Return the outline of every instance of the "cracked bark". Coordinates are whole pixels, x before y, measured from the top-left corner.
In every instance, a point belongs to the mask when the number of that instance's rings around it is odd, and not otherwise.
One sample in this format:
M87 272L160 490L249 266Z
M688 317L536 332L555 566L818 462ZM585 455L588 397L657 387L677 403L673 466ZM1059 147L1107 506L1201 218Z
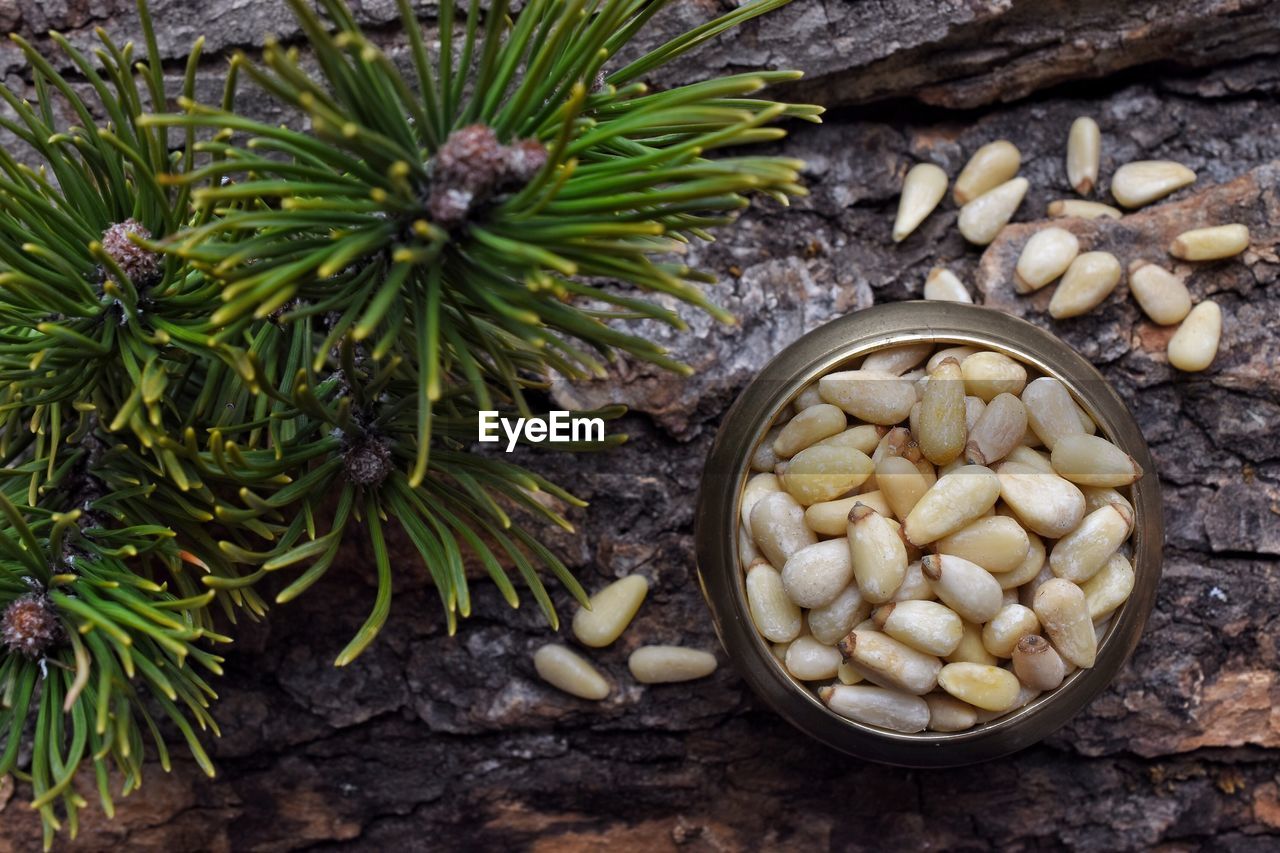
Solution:
M1065 40L1017 34L1062 30L1069 4L1048 4L1037 20L1025 3L843 4L799 0L766 27L754 27L709 53L704 68L772 61L816 70L808 96L842 104L903 95L935 104L984 108L963 113L896 99L831 114L823 127L799 127L778 150L807 159L811 196L787 211L760 203L714 245L692 249L690 258L721 273L713 295L741 319L728 329L691 314L689 334L652 333L700 371L685 383L626 364L610 382L556 392L589 403L622 398L637 409L621 426L634 440L610 455L537 454L530 462L594 503L575 517L580 534L550 538L590 588L638 570L654 587L631 630L612 648L593 654L618 688L598 706L565 697L537 682L528 654L551 636L531 604L512 612L482 583L476 584L476 616L448 638L433 592L406 543L397 543L397 595L388 629L366 655L342 671L329 666L372 602L372 559L356 541L324 583L262 624L244 624L219 691L224 737L213 745L221 776L209 782L183 757L167 778L154 766L141 793L120 802L114 822L90 809L74 849L198 850L559 849L960 849L1275 849L1280 835L1280 583L1280 397L1276 225L1280 218L1280 78L1273 51L1277 4L1171 2L1156 20L1143 17L1154 4L1108 3L1120 25L1104 33L1098 4L1079 4L1075 27L1095 61L1082 67ZM624 663L634 646L662 641L717 648L693 575L692 520L696 482L718 418L741 386L784 344L833 316L876 302L918 297L929 267L946 263L991 303L1052 328L1096 362L1130 403L1152 446L1164 486L1168 546L1159 599L1138 654L1108 691L1045 744L979 767L925 773L863 764L818 747L761 707L727 666L702 683L643 687L632 684ZM1071 223L1087 241L1116 248L1125 262L1144 252L1161 259L1170 235L1198 216L1231 217L1252 225L1255 251L1241 261L1181 268L1195 297L1218 298L1227 317L1221 358L1204 375L1174 375L1162 359L1168 332L1145 322L1122 288L1092 315L1062 324L1046 319L1042 297L1016 299L1007 288L1012 261L1033 225L1015 224L985 254L962 243L949 200L899 247L888 239L900 178L914 161L933 160L954 175L977 145L1006 136L1021 146L1032 189L1015 221L1034 223L1051 199L1069 196L1062 161L1067 126L1078 114L1094 115L1104 130L1103 176L1130 159L1170 157L1197 169L1198 184L1120 223ZM250 43L280 19L270 4L192 4L156 3L170 48L212 20L215 52ZM128 31L127 2L0 3L0 24L81 28L121 15L119 31ZM38 850L38 824L17 792L0 783L0 850ZM1116 70L1158 58L1206 68ZM391 3L364 2L368 19L386 21ZM703 17L711 4L697 3L674 14ZM1076 76L1104 79L1039 90Z

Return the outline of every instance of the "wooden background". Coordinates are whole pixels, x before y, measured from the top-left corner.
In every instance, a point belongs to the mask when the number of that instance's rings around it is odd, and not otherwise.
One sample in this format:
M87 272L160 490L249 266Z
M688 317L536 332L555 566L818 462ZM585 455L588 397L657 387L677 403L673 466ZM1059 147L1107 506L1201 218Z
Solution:
M615 647L595 655L619 688L596 705L558 694L535 679L528 654L552 636L531 605L511 612L480 582L476 616L450 639L418 559L400 542L393 616L379 643L344 671L329 665L373 601L369 553L357 542L323 584L264 623L240 625L217 709L225 734L213 749L221 775L211 782L181 757L169 777L154 767L141 794L122 802L114 822L90 811L78 842L58 847L83 850L543 850L1038 849L1276 850L1280 845L1280 725L1277 636L1280 625L1280 303L1276 224L1280 216L1280 3L1237 0L1031 2L796 0L790 7L719 42L660 81L667 84L746 66L803 67L811 76L791 94L832 106L822 127L799 126L778 151L805 159L812 196L787 210L763 203L691 258L722 274L713 295L741 318L731 329L692 316L692 332L669 343L701 372L686 383L623 363L609 383L557 391L560 401L627 400L636 410L622 425L634 441L608 456L533 455L529 461L594 503L576 517L580 533L553 539L590 588L638 571L655 587L632 628ZM693 575L691 515L700 468L721 412L771 354L826 319L878 302L918 297L928 269L947 263L991 303L1052 328L1098 364L1131 404L1155 452L1164 486L1168 544L1159 600L1139 652L1111 689L1047 743L985 766L925 773L863 764L819 747L762 708L727 665L703 683L642 688L630 682L624 660L636 644L670 642L716 648ZM1247 221L1256 239L1243 259L1186 269L1194 296L1218 299L1227 322L1222 353L1210 372L1189 377L1169 370L1162 354L1169 332L1145 322L1122 287L1092 316L1053 325L1039 300L1013 297L1008 274L1028 227L1013 227L984 255L960 241L950 201L898 247L888 239L900 178L914 161L932 160L954 175L977 145L1006 136L1021 147L1032 189L1016 220L1035 222L1049 200L1068 195L1063 163L1067 127L1085 113L1103 127L1103 178L1129 159L1169 156L1196 169L1201 179L1162 208L1083 232L1087 244L1159 260L1171 233L1209 221ZM209 94L231 50L257 45L268 32L295 39L280 0L153 0L164 48L178 68L192 38L207 35ZM135 31L131 0L0 0L0 28L32 35L57 26L84 43L98 24L121 36ZM39 825L9 782L0 782L0 850L39 850ZM684 2L658 19L651 41L727 8L728 2ZM359 13L384 42L401 44L391 0L363 0ZM0 44L0 77L17 91L27 86L15 49ZM245 103L267 117L284 119L251 92Z

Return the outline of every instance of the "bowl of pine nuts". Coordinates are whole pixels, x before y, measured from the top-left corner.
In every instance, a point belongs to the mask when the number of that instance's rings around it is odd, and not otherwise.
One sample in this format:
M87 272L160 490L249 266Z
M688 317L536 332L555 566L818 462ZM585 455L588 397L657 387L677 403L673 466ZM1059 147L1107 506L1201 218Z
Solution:
M1124 402L1094 366L1053 335L1016 317L976 306L942 302L903 302L852 313L809 333L777 355L742 393L724 418L704 471L697 511L697 573L719 637L733 663L758 695L799 729L836 749L877 762L918 767L963 765L1009 754L1045 738L1076 714L1110 683L1136 648L1157 593L1164 537L1159 483L1146 442Z

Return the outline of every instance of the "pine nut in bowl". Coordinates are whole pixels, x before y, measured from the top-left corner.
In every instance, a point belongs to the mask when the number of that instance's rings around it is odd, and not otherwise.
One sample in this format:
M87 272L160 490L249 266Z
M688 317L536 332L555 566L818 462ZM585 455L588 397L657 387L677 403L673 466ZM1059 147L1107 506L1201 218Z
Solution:
M763 700L799 729L830 746L865 759L914 767L963 765L1009 754L1049 736L1105 689L1134 651L1155 600L1164 541L1160 486L1147 445L1123 401L1090 363L1049 333L1013 316L967 304L908 301L871 308L830 322L785 349L746 387L725 417L706 464L697 505L698 575L719 636L734 665Z

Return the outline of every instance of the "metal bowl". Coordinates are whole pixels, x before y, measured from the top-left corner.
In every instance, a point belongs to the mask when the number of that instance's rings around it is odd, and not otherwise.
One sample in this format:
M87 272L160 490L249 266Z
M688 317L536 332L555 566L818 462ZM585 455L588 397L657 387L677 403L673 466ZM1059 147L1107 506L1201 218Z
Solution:
M879 306L839 318L802 337L775 357L737 399L724 418L708 459L699 492L696 526L698 576L719 637L736 668L764 701L800 730L830 746L863 759L910 767L944 767L980 762L1015 752L1048 736L1076 714L1109 684L1136 648L1155 599L1161 568L1164 534L1159 480L1149 449L1126 405L1091 363L1048 332L1018 318L991 309L948 302L904 302ZM750 469L750 456L778 415L811 381L875 350L921 341L978 346L1009 355L1044 375L1059 379L1096 423L1100 432L1136 460L1146 474L1129 489L1136 516L1132 538L1135 584L1129 599L1111 618L1093 667L1074 672L1061 686L1004 717L963 732L901 734L854 722L830 711L808 687L788 674L755 628L749 613L737 544L740 496Z

